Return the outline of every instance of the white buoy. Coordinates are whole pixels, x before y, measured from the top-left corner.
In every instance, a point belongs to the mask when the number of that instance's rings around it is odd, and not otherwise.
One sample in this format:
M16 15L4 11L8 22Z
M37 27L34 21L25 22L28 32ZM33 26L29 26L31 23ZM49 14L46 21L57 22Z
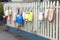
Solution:
M48 6L46 2L45 3L45 9L44 18L47 19L48 15Z

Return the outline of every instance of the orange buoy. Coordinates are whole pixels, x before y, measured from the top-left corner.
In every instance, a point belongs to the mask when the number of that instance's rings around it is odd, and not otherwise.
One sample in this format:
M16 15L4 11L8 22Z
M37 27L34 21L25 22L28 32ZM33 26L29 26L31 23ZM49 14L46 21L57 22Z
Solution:
M11 20L11 16L8 16L7 20Z

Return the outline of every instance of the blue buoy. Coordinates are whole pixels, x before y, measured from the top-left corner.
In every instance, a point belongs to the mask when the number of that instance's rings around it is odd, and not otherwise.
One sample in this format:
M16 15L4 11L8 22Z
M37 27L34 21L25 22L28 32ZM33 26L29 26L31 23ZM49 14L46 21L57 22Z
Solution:
M17 15L16 19L16 23L19 24L24 24L24 21L22 16L18 15Z
M5 25L7 21L7 19L5 18L3 18L2 21Z

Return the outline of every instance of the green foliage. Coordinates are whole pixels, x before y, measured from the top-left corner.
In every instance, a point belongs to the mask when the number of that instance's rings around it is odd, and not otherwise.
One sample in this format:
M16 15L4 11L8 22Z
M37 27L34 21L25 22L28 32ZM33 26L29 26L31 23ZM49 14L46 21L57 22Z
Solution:
M0 22L2 19L3 14L4 16L4 10L3 12L4 8L3 10L3 4L0 3Z

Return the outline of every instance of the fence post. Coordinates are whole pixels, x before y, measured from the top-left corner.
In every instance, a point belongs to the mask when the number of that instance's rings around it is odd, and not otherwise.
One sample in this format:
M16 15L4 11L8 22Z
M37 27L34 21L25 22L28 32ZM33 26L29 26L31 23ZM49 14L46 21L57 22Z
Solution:
M59 1L57 1L56 13L56 40L58 40L58 21L59 23L58 18L58 14L59 16L58 11Z
M53 28L53 34L52 35L54 40L55 38L55 21L54 19ZM55 4L55 0L53 3L54 8L55 7L56 8ZM55 12L55 14L56 14L56 13ZM54 16L55 16L55 15L54 14Z

